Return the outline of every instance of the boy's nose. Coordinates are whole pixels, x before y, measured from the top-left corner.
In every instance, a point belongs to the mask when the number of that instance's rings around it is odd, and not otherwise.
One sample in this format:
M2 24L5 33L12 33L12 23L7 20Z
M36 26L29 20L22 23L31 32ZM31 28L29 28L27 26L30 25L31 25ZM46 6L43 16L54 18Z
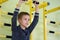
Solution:
M26 23L28 24L29 22L27 19Z

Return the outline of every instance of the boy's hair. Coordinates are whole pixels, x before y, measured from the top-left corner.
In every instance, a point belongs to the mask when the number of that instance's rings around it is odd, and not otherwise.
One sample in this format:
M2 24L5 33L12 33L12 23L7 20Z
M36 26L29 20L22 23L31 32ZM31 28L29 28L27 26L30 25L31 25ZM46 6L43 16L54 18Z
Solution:
M30 16L28 12L20 12L18 15L18 19L22 19L22 16L25 15L29 15Z

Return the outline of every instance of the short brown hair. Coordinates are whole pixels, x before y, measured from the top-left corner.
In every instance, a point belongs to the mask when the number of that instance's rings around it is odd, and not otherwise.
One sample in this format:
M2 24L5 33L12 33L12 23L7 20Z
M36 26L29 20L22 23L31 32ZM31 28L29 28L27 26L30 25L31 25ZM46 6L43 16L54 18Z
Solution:
M28 12L20 12L18 15L18 19L21 19L23 15L29 15L30 16Z

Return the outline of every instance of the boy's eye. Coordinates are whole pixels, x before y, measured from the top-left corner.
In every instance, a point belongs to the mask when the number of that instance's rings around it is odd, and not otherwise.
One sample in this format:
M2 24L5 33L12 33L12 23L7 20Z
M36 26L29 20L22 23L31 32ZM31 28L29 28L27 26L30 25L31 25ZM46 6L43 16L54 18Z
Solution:
M25 20L27 20L26 18Z
M30 19L23 19L26 20L30 21Z

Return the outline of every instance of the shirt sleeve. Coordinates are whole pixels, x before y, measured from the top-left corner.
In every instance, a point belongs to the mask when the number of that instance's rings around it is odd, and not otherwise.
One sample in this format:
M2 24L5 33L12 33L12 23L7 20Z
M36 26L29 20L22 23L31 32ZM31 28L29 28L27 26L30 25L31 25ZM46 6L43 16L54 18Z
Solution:
M15 8L14 14L12 18L12 31L18 30L17 29L17 18L19 10L20 9Z
M35 27L38 22L39 17L39 13L35 13L35 15L33 21L29 27L27 28L29 31L31 33Z

